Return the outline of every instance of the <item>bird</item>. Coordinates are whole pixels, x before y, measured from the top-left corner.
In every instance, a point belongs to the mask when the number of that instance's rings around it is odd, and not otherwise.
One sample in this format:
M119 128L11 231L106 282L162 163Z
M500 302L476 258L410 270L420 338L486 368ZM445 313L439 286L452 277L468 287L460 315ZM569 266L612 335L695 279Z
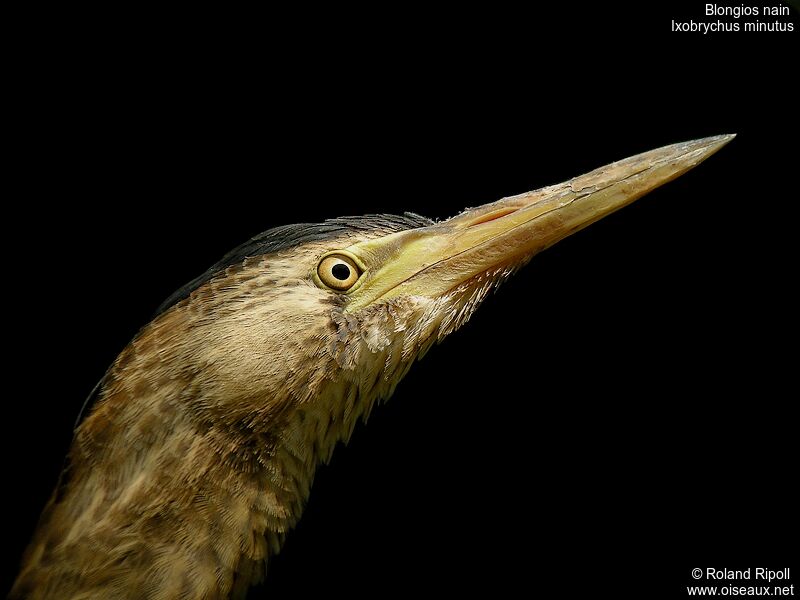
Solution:
M370 414L377 402L388 398L415 361L437 343L466 323L486 296L541 251L691 169L732 140L733 133L669 145L621 160L561 183L466 210L452 218L438 222L412 213L333 218L323 222L279 226L251 238L169 297L116 358L86 402L56 488L41 515L9 597L37 599L215 599L244 597L249 587L265 578L266 567L302 514L318 465L329 460L336 445L349 439L356 423Z

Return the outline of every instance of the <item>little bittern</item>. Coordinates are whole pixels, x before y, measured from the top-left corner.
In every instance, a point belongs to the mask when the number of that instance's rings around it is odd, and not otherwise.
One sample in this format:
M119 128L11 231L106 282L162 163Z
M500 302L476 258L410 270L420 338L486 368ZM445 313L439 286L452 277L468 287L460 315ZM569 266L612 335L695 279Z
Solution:
M266 564L300 516L318 464L328 459L338 441L347 441L357 420L369 413L377 399L388 398L416 358L468 320L485 296L538 252L692 168L731 140L730 134L672 145L616 162L566 182L471 209L440 223L412 214L336 218L323 223L281 226L252 238L172 296L115 360L95 390L93 405L76 429L64 472L43 514L11 593L12 598L195 599L242 597L250 584L264 576Z

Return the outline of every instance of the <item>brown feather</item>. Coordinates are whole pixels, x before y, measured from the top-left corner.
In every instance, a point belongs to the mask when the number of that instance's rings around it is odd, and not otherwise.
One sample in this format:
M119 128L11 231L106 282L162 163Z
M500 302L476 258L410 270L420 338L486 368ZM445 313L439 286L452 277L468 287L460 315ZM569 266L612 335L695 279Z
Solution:
M309 275L321 253L382 233L359 232L346 238L309 244L233 266L148 324L120 354L105 377L95 408L77 429L61 488L45 509L10 597L15 598L224 598L240 594L265 575L266 564L300 516L319 462L328 460L337 442L348 439L358 419L369 413L376 399L388 396L418 353L433 340L443 316L437 308L401 299L366 311L357 319L343 313L335 297L310 284Z

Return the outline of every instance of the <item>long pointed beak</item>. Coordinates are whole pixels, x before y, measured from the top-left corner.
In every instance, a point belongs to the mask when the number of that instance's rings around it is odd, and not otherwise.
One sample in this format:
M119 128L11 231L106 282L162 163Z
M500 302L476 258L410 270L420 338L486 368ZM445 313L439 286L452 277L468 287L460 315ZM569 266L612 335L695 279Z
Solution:
M621 160L565 182L470 209L451 219L431 226L397 233L351 246L347 250L360 259L366 268L364 282L352 295L348 310L356 310L380 299L405 295L440 296L470 280L518 266L540 251L609 214L631 203L645 194L692 169L733 139L736 135L721 135L667 146Z

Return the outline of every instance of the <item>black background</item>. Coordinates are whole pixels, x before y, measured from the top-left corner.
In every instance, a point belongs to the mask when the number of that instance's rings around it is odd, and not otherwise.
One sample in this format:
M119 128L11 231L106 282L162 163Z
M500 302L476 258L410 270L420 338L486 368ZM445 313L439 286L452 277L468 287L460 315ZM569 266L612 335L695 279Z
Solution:
M796 480L796 281L797 126L789 80L797 78L798 33L671 34L670 20L704 19L702 1L678 7L538 7L434 11L397 5L382 10L304 9L246 14L49 14L20 21L10 92L15 108L6 114L12 133L5 219L6 375L4 457L7 550L5 587L56 480L80 404L113 359L168 294L246 238L274 225L351 214L411 211L442 219L464 208L561 181L622 157L670 143L724 132L739 137L698 169L542 254L485 304L469 323L416 365L396 393L319 472L306 513L253 598L336 592L362 597L429 592L554 597L608 593L618 597L684 597L692 568L794 567L787 543L797 535Z

